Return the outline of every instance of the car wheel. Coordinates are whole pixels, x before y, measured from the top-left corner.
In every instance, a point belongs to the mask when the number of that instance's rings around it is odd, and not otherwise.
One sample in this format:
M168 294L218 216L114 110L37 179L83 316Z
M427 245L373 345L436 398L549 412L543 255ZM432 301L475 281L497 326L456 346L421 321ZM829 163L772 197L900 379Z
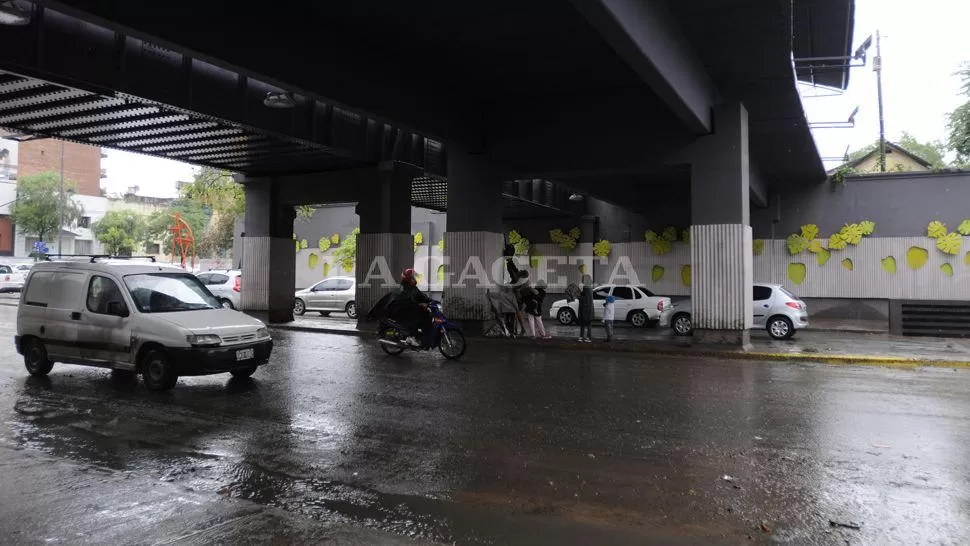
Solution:
M331 314L331 312L327 311L320 311L319 314L323 317L329 317Z
M256 371L258 366L254 365L248 367L231 370L230 373L234 378L242 379L251 377Z
M357 319L357 307L355 302L351 302L346 305L345 311L347 315L350 319Z
M557 314L557 319L561 325L567 326L572 324L575 322L576 318L575 314L572 309L568 307L563 307Z
M634 327L640 328L645 326L648 322L648 318L646 314L642 311L635 311L630 317L630 321Z
M679 336L686 336L691 334L692 330L692 320L690 314L682 313L674 316L671 322L671 326L675 334Z
M25 366L29 374L36 376L45 376L50 372L54 364L49 360L46 349L42 341L35 339L30 339L27 343L23 350Z
M794 327L792 321L786 317L782 316L777 316L770 319L767 324L767 331L772 338L778 340L783 340L790 339L794 334Z
M221 299L220 304L222 308L227 309L234 309L234 307L231 301L227 299Z
M300 316L304 314L306 310L306 305L303 300L298 298L295 302L294 307L294 314Z
M179 379L174 366L166 353L161 350L154 349L147 352L142 359L142 365L141 369L145 386L151 390L161 391L173 389Z

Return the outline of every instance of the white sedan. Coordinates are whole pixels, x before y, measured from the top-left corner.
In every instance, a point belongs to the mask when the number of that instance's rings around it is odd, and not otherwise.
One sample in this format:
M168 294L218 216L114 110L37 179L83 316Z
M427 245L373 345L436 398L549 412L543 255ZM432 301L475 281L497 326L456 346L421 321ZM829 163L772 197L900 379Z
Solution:
M15 265L4 264L0 264L0 292L18 292L22 290L25 280L25 273L17 269Z
M672 305L670 298L657 296L644 287L640 286L601 285L593 289L593 301L594 318L601 321L603 317L603 303L608 295L612 295L616 298L615 307L615 313L616 321L628 321L637 327L656 324L664 310ZM574 323L578 316L579 300L568 302L565 298L552 303L549 316L563 325L568 325Z

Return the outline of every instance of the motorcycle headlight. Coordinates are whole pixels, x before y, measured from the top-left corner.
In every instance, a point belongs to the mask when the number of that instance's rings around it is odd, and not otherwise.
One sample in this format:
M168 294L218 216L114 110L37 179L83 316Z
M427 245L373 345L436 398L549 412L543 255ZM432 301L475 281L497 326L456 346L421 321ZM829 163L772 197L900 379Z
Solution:
M209 345L218 345L221 343L221 339L218 335L210 334L206 334L202 335L190 335L186 336L186 339L189 344L194 346Z
M270 337L270 334L267 328L264 327L257 330L257 338L260 339L265 339Z

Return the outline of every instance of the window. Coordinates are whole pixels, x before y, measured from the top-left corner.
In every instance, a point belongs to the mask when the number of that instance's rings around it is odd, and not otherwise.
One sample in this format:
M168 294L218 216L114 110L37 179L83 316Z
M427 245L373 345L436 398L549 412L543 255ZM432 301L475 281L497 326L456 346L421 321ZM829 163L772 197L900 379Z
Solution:
M26 290L26 294L23 301L26 305L46 307L50 300L50 293L55 273L46 271L40 271L33 274L30 278Z
M89 228L91 223L91 217L87 216L82 216L78 221L78 227L81 228Z
M605 287L593 291L593 296L594 300L605 300L609 292L609 287Z
M199 280L199 281L206 285L209 284L209 281L212 275L213 274L207 273L196 275Z
M313 287L312 291L316 292L336 290L338 279L329 279L319 283Z
M75 254L92 254L93 246L93 240L75 240Z
M146 246L146 253L150 255L155 255L160 254L160 243L147 243Z
M174 273L126 275L124 279L131 296L139 310L144 313L155 313L188 311L212 309L221 307L196 277L188 274Z
M90 279L87 296L87 309L93 313L102 314L108 314L108 304L111 302L118 302L125 308L124 300L121 292L116 282L106 277L95 275Z
M334 290L343 291L351 289L354 285L354 281L347 279L338 279L336 289Z
M632 288L628 287L614 287L612 294L616 299L621 300L629 300L634 299L633 294Z
M762 286L755 286L753 290L753 301L762 301L770 299L772 292L771 288L766 287Z
M8 274L13 273L13 270L8 266L4 265L0 265L0 274Z
M639 290L640 291L648 297L656 297L654 296L656 295L646 288L642 286L638 287Z
M229 279L228 275L220 274L212 274L209 280L206 284L209 285L221 285L226 283Z

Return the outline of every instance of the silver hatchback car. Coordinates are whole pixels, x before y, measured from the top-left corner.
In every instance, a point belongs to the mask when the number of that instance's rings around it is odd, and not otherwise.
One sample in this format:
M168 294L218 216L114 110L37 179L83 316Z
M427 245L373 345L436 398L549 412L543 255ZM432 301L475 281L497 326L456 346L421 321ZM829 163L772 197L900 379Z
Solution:
M345 312L350 319L357 319L357 308L355 300L356 294L356 283L354 277L335 277L326 279L295 293L294 314L301 315L308 311L317 311L322 316L328 316L333 312Z
M806 304L779 284L756 283L753 287L753 328L765 328L772 338L781 340L793 337L796 331L809 327L809 318ZM693 329L691 300L687 299L677 303L663 312L660 319L660 326L670 326L676 335L683 336L691 335Z

